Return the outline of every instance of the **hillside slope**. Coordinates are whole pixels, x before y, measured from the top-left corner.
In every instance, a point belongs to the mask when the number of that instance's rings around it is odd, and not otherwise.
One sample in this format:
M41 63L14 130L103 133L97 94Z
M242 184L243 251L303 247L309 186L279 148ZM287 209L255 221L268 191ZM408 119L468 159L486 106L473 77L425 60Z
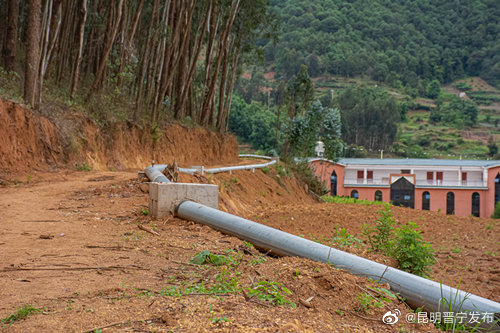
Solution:
M172 163L174 156L180 164L193 165L228 163L236 160L238 152L235 138L230 135L221 135L202 128L189 128L176 124L164 127L154 137L149 131L127 123L119 123L105 129L100 128L96 123L80 115L61 110L54 110L50 119L18 104L0 99L0 174L30 172L38 170L46 170L62 167L85 169L106 170L142 169L154 160L161 163Z

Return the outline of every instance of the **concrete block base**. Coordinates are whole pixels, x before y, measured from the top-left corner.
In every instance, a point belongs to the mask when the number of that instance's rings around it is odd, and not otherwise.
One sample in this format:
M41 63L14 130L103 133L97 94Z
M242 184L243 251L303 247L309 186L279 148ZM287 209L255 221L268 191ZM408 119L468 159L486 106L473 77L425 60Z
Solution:
M213 208L218 209L218 186L210 184L182 183L150 183L149 188L150 199L149 202L149 210L154 219L172 215L175 207L183 200L190 200Z

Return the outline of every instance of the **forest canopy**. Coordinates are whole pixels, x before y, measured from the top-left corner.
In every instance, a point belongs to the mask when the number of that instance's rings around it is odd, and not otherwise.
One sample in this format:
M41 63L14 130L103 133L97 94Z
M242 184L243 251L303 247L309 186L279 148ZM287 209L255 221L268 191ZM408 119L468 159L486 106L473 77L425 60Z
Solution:
M427 82L435 80L446 84L465 75L480 76L496 86L500 85L500 7L497 0L465 0L443 1L415 0L323 0L313 1L291 0L272 0L271 2L283 21L280 42L275 46L271 43L265 44L265 56L270 63L274 63L278 75L289 77L297 73L302 64L307 65L311 76L330 74L350 77L360 75L367 75L378 82L385 82L393 86L406 86L419 90L423 97Z

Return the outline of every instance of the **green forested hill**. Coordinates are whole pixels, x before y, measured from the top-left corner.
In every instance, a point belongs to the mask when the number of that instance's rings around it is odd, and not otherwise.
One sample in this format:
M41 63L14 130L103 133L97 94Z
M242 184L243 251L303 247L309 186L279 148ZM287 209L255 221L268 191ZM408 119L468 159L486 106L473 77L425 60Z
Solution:
M405 86L409 93L422 95L427 83L435 79L445 84L465 76L480 76L493 85L500 86L500 2L496 0L317 0L313 1L293 0L271 0L272 4L282 19L282 31L279 43L265 45L265 56L270 63L274 62L277 73L287 78L296 73L302 64L306 64L312 77L327 74L349 76L367 75L373 79L397 87Z

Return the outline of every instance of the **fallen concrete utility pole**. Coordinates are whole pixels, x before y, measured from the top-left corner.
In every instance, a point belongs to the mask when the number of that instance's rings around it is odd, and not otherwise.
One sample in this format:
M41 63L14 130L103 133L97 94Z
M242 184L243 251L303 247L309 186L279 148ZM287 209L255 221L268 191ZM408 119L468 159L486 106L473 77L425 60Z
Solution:
M150 166L145 169L145 173L151 182L164 183L170 183L170 181L162 172L166 167L166 165L163 165L163 168L162 168L158 166Z
M207 169L204 169L204 172L209 173L214 173L229 172L239 170L249 170L267 167L276 163L277 163L276 159L266 163L258 164L246 165L223 167ZM152 177L158 177L154 180L149 176L148 171L150 174L156 171L160 173L169 165L163 164L157 164L159 165L150 166L146 168L146 174L152 182L170 182L169 180L165 181L165 179L161 180L160 176L156 172ZM177 168L180 172L192 174L198 171L198 169L190 168Z
M500 332L500 327L497 323L500 319L500 303L495 302L412 274L378 263L284 232L279 230L190 201L186 200L177 205L174 211L175 216L200 223L250 242L257 247L267 250L276 255L285 256L297 256L331 264L338 268L346 270L353 274L370 278L381 283L388 283L392 290L400 294L412 308L423 307L423 311L432 312L451 312L476 313L483 315L491 314L493 323L483 323L482 328L492 332Z
M260 155L248 154L239 154L240 159L241 158L246 158L244 157L250 158L254 158L263 159L272 160L273 158L274 157Z

